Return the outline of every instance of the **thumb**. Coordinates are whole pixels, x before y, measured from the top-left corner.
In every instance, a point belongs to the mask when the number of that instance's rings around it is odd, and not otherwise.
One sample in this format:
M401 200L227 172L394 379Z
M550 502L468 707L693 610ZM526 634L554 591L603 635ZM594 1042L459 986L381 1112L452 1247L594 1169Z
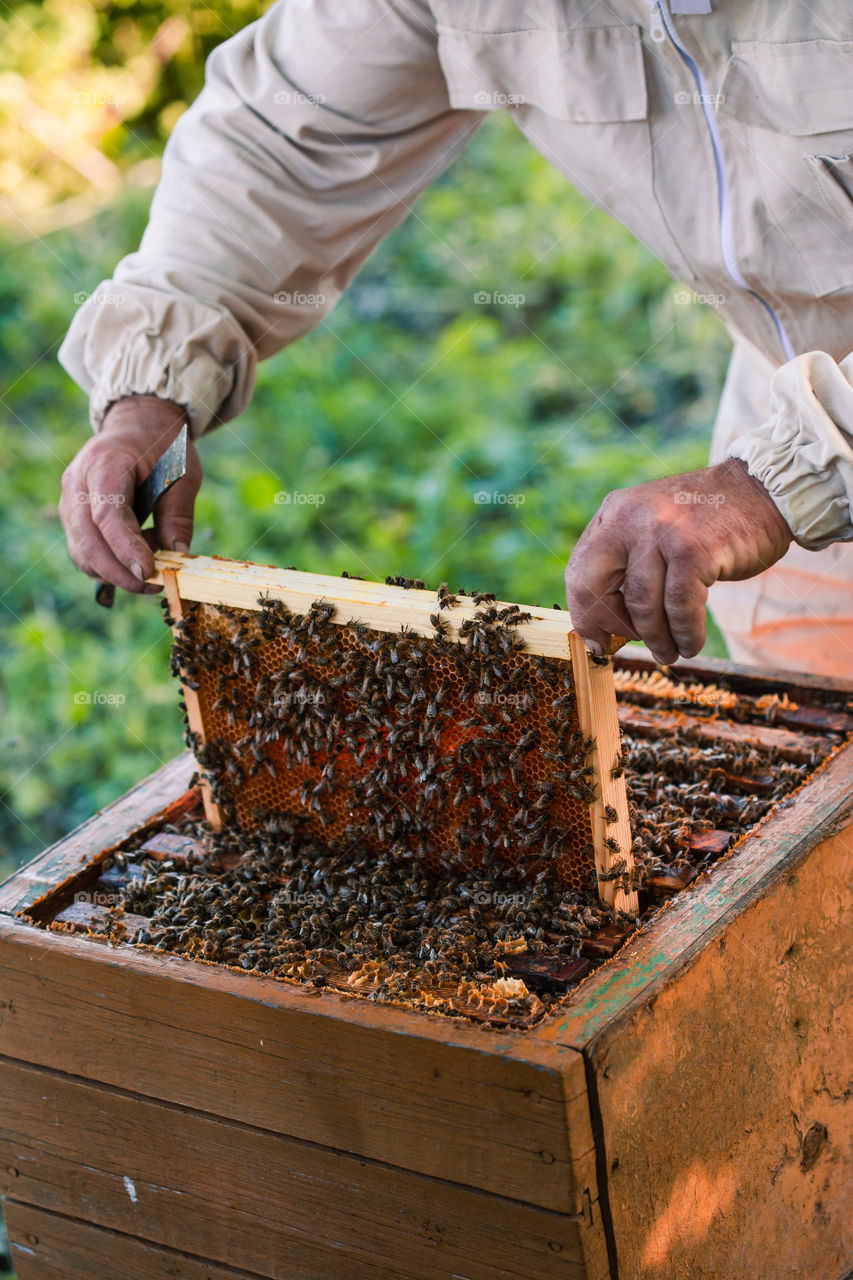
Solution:
M157 503L154 512L154 528L157 545L161 548L172 550L188 550L192 538L194 518L194 503L202 482L202 469L197 449L188 441L187 452L187 470L185 475L170 487Z

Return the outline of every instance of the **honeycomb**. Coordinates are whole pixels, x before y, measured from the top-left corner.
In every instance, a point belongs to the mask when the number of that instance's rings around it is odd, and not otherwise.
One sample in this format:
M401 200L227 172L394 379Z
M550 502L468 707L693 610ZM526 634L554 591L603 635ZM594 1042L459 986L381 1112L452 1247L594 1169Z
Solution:
M499 610L485 599L459 641L444 637L439 607L432 636L372 631L355 621L332 621L334 606L319 600L304 614L289 613L279 601L262 600L259 611L183 601L183 617L175 623L174 669L198 696L203 733L187 735L227 823L245 832L288 829L332 848L374 850L406 862L416 859L433 874L513 864L525 881L547 865L565 891L587 892L595 877L589 805L593 797L593 774L588 762L590 746L579 730L571 663L526 652L514 629L524 617L515 605Z

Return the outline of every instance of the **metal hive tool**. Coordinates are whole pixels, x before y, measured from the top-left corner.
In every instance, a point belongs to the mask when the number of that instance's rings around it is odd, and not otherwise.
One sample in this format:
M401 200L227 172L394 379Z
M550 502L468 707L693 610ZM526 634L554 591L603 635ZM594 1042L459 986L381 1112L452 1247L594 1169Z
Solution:
M586 890L597 872L600 897L618 909L635 912L630 833L611 663L593 662L565 612L496 602L491 598L329 577L176 553L158 553L157 564L175 631L175 667L183 680L190 740L200 762L207 819L215 829L226 823L247 831L288 821L308 837L342 848L356 843L422 859L429 868L488 866L493 859L518 865L525 880L548 861L566 890Z

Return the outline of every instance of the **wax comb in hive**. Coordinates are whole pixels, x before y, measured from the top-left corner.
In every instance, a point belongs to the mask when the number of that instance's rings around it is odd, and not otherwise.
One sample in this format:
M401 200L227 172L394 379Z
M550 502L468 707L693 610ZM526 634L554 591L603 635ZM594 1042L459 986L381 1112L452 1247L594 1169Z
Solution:
M160 552L156 560L175 634L174 666L184 685L190 740L200 762L207 820L215 828L230 824L245 830L288 824L306 837L343 848L357 844L421 859L432 869L514 863L525 881L550 862L566 890L587 889L596 875L601 898L618 908L636 912L636 895L629 885L633 864L612 665L593 661L564 611L499 602L481 593L467 595L285 570L209 557Z

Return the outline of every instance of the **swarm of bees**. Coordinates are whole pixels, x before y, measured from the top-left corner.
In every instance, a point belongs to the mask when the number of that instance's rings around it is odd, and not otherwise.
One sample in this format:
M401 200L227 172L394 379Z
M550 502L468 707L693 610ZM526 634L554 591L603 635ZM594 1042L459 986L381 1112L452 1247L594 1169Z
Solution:
M578 732L570 667L526 654L514 632L524 615L515 607L500 611L488 592L473 595L479 613L460 643L443 636L443 615L457 597L441 585L431 636L369 632L357 622L334 623L331 604L319 600L305 615L294 615L272 600L250 614L191 604L176 631L173 665L206 702L216 733L191 744L228 820L218 833L196 818L181 825L200 847L184 866L147 859L121 892L117 905L151 922L135 942L166 951L364 998L505 1025L531 1026L562 998L510 974L511 960L518 955L573 956L605 924L636 927L641 921L616 915L599 897L588 842L589 742ZM623 737L622 759L631 808L635 883L642 895L648 877L677 867L703 867L711 855L690 847L696 834L723 827L737 837L807 777L817 763L778 759L773 750L723 741L697 744L679 729L654 739ZM611 878L625 874L613 840ZM760 795L741 785L748 778L765 780ZM760 722L763 707L743 712Z
M334 986L372 999L454 1013L467 1004L483 1007L475 997L480 987L494 993L491 1010L526 1017L544 1012L550 1003L549 993L536 994L518 979L501 988L494 985L505 973L505 957L532 949L562 949L569 955L592 930L614 918L592 888L585 895L556 889L551 869L543 867L533 884L525 884L517 866L505 864L500 875L465 870L433 876L416 857L403 864L397 858L358 847L337 851L311 841L300 841L290 824L271 821L263 831L244 834L234 831L212 834L199 823L189 828L200 837L206 853L185 869L143 858L143 878L128 882L118 904L127 912L148 917L151 925L134 941L151 947L321 987Z
M199 695L206 731L204 743L190 734L189 740L229 828L248 832L283 817L297 818L297 832L339 849L366 848L404 864L416 859L434 874L466 867L489 873L497 863L524 863L524 878L551 864L556 884L579 891L588 888L593 867L589 805L594 796L591 743L579 730L571 664L526 652L516 629L530 617L516 605L498 606L490 593L475 593L476 615L462 622L458 640L446 636L443 612L453 608L460 594L440 585L430 635L373 631L353 619L342 624L330 602L316 601L305 615L289 612L279 600L262 600L259 612L190 603L176 629L172 667Z
M779 757L776 751L725 742L700 745L690 742L688 734L668 734L656 740L624 738L634 854L646 876L680 866L705 864L706 855L695 856L686 845L692 835L716 829L742 834L763 817L779 801L802 784L831 748L829 743L809 761L796 762Z

